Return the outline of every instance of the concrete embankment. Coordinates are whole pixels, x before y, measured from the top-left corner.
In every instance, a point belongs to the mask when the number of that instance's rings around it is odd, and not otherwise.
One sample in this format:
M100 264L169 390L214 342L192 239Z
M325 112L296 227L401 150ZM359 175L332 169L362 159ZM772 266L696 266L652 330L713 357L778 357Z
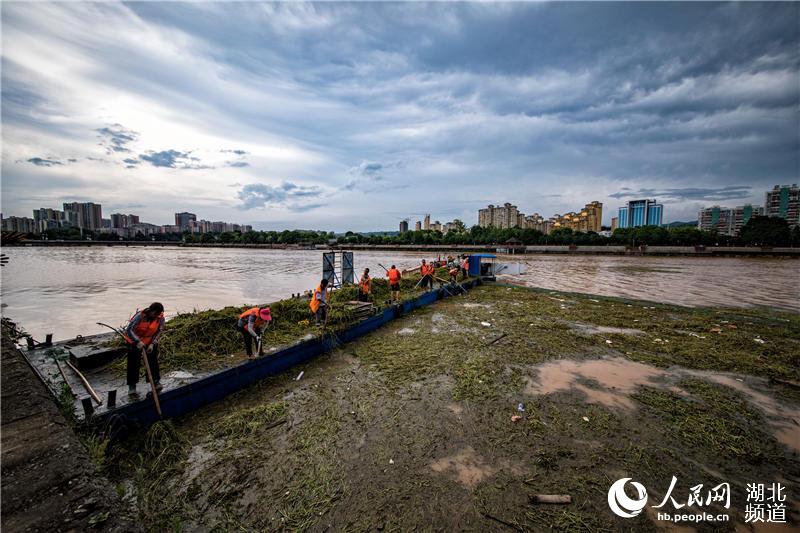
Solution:
M3 532L32 531L84 531L96 528L108 531L142 531L125 511L111 482L98 474L84 447L57 408L50 394L25 361L22 355L9 340L4 338L2 342L2 520Z

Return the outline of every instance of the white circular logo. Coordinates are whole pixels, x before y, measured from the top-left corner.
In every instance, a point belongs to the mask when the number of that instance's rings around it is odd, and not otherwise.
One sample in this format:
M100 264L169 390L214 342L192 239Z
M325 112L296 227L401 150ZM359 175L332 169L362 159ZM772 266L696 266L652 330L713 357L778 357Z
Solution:
M647 503L647 493L645 487L641 484L637 482L630 482L636 490L638 494L638 499L633 499L628 497L624 490L625 484L632 478L623 478L616 481L610 488L608 494L608 504L612 511L617 515L624 518L632 518L640 513Z

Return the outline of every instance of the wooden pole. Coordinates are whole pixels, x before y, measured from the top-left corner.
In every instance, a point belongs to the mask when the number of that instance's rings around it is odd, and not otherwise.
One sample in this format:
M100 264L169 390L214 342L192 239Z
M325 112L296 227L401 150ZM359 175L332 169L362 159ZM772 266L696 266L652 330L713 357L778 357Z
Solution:
M68 361L65 363L77 374L85 388L96 402L100 405L103 403L98 394L93 389L88 381L82 373Z
M56 364L60 374L63 380L68 386L73 396L77 396L74 389L67 379L64 372L62 367L61 367L60 363L55 355L53 355L54 360Z
M155 384L153 380L152 375L147 356L146 349L141 349L141 354L144 360L144 364L148 380L151 386L155 407L159 417L163 417L162 413Z

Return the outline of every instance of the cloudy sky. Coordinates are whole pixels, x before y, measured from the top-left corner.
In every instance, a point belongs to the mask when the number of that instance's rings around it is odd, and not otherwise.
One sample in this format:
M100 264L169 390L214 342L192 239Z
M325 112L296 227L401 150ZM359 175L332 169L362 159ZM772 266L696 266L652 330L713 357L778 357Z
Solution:
M606 224L619 205L630 198L655 197L665 204L665 221L694 220L700 205L763 203L763 192L775 184L797 182L800 168L800 3L541 4L199 3L2 3L2 210L5 215L31 216L31 209L89 200L103 203L103 214L128 211L156 224L172 223L174 211L193 211L201 218L249 223L260 229L307 228L341 230L395 229L402 218L462 219L469 225L476 223L478 207L511 201L524 212L547 216L577 209L590 200L604 201Z

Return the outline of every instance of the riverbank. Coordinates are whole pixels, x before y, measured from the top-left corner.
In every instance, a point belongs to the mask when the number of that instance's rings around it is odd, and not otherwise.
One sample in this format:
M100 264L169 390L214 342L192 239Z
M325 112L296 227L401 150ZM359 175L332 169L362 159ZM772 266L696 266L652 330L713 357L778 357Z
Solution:
M118 532L141 531L130 510L122 505L114 488L97 470L85 448L58 409L47 389L39 380L8 337L8 333L4 328L2 343L2 443L2 531L7 532L36 531L85 531L94 529Z
M78 241L28 240L12 246L51 247L93 247L102 246L204 248L303 250L394 251L419 252L436 252L455 254L484 252L516 255L533 254L564 254L587 255L644 256L729 257L785 257L800 258L800 248L788 247L722 246L628 246L549 245L511 246L503 244L475 245L376 245L360 244L338 245L322 245L219 243L193 243L146 241Z
M673 497L685 503L691 486L731 483L731 508L727 512L716 504L701 510L730 513L730 526L744 521L746 483L756 480L787 485L789 519L798 524L798 420L792 420L800 406L799 315L768 309L687 308L638 301L489 285L417 311L322 358L265 381L174 423L159 424L116 450L105 466L128 500L137 507L146 528L253 529L408 529L434 526L449 530L656 530L655 509L627 521L612 515L605 500L609 485L621 477L631 477L647 486L652 506L661 501L673 475L679 480ZM574 503L564 506L533 504L530 498L540 493L571 494Z

